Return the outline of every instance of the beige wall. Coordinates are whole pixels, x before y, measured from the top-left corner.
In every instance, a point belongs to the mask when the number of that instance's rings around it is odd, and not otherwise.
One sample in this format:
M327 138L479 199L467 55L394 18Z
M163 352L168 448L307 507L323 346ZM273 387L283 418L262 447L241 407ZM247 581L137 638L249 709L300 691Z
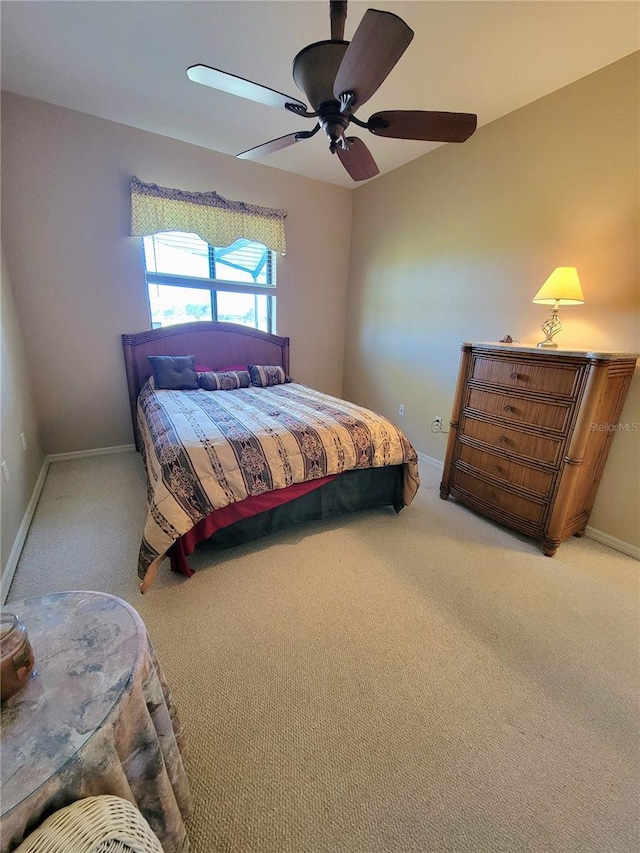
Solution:
M419 451L442 461L447 437L432 434L428 426L436 415L449 419L459 360L459 342L466 340L497 340L507 333L517 340L534 343L543 337L539 327L549 308L530 304L535 293L556 265L577 265L587 304L561 311L565 328L558 339L567 346L640 350L639 179L640 54L635 54L480 129L466 144L443 147L355 191L345 365L344 394L398 420L398 404L407 406L401 423ZM590 524L617 539L640 547L638 488L640 480L640 432L617 433ZM640 424L640 378L637 373L621 421Z
M287 209L288 255L279 261L278 331L292 338L292 371L300 381L358 400L396 419L400 402L407 406L402 425L419 451L442 460L446 439L428 432L433 416L449 417L461 340L494 340L507 333L522 341L537 341L547 308L530 304L532 296L555 265L576 264L582 278L587 304L563 311L563 343L594 348L639 348L638 173L639 55L634 55L483 128L463 146L449 145L352 192L19 96L2 93L2 225L5 256L24 337L30 384L36 399L44 452L55 453L130 443L132 439L119 335L149 326L139 242L128 235L130 177L193 190L214 189L225 196ZM590 523L609 535L640 547L637 484L640 477L639 433L619 432L616 438ZM640 423L640 383L637 376L622 421ZM348 330L342 389L342 350L345 326ZM6 488L2 493L4 529Z
M133 442L120 336L150 328L140 239L128 237L130 210L129 181L133 174L148 182L195 191L215 190L224 197L287 210L287 256L278 259L277 332L291 337L291 362L294 378L333 394L341 393L352 195L349 190L319 182L13 94L2 93L2 239L25 341L45 450L48 454L127 444Z
M1 518L0 545L1 572L4 572L44 462L38 424L36 419L31 378L25 367L26 355L9 276L7 271L3 253L1 253L0 295L1 421L1 459L7 463L10 478L8 484L0 476L0 514ZM22 448L21 433L26 437L26 451Z

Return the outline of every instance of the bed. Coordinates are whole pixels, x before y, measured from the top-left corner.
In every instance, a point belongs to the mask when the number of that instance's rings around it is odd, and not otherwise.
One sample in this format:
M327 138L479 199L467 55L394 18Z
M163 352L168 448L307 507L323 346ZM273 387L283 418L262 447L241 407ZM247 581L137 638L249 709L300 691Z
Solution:
M142 593L151 587L161 561L168 556L173 570L191 576L188 558L203 539L218 547L228 547L273 533L301 521L331 517L380 506L391 506L398 512L412 501L419 486L417 453L397 426L371 411L293 381L289 374L289 339L232 323L196 322L122 335L123 347L135 444L144 459L147 481L148 512L137 564ZM167 386L155 370L169 361L183 366L187 358L187 381L170 380ZM194 387L191 366L197 378Z

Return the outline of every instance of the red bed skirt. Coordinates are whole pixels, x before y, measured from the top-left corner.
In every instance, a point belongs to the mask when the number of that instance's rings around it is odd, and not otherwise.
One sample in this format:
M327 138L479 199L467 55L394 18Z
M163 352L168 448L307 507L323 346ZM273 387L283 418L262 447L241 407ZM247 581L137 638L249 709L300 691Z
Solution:
M190 578L195 572L188 566L187 557L193 553L198 543L209 538L218 530L228 526L241 519L245 519L274 508L319 488L334 479L337 475L330 475L322 478L253 496L214 511L199 522L173 544L168 553L172 570L180 573Z

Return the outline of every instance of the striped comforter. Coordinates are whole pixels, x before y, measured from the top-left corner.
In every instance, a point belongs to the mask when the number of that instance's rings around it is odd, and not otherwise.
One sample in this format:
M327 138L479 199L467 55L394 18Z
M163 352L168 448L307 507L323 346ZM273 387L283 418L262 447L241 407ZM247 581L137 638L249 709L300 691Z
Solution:
M254 495L353 469L404 464L403 504L410 504L419 486L417 454L403 433L390 421L366 409L293 382L265 388L252 387L230 391L155 391L148 382L142 389L138 403L138 421L146 467L149 510L139 556L138 575L143 578L150 564L211 511Z

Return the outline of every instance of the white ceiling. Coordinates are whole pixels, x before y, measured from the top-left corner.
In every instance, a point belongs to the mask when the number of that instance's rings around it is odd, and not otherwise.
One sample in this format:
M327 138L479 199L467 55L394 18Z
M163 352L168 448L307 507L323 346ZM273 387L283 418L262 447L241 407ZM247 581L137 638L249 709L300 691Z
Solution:
M189 82L186 67L202 62L304 100L291 78L291 60L304 45L330 37L328 0L199 0L125 0L46 0L5 0L1 5L2 88L17 93L232 155L284 134L313 128L313 121ZM392 0L365 2L349 2L345 38L349 40L368 6L397 13L415 32L414 40L382 86L357 116L365 120L375 111L391 109L427 109L477 113L479 127L640 49L640 3L635 0L492 0ZM264 158L263 164L347 187L356 186L329 150L323 133ZM353 129L368 145L383 174L437 147L431 143L375 138L365 130Z

